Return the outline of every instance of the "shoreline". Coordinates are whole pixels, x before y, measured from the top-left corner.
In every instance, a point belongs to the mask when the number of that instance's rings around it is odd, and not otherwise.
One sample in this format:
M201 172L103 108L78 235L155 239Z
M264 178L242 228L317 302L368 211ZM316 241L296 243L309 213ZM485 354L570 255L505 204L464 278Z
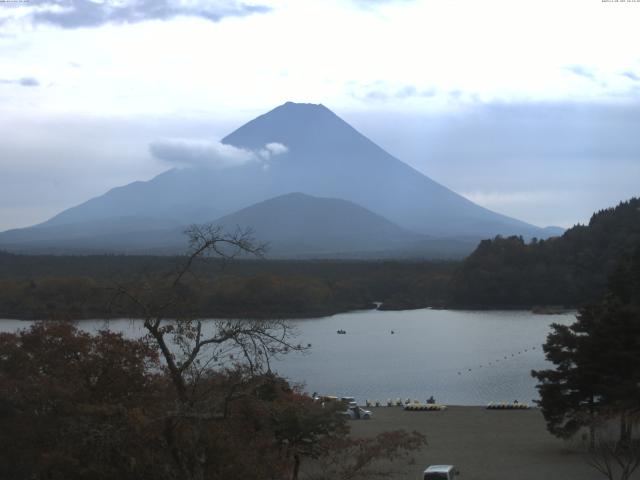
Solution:
M400 312L424 310L433 310L463 312L525 312L540 316L548 316L572 314L577 313L577 308L570 309L543 310L536 308L506 308L502 307L490 308L477 308L463 307L459 308L437 307L422 307L418 308L396 309L372 308L359 308L347 310L329 310L322 312L309 312L301 314L292 314L265 316L238 316L228 315L208 316L204 315L195 319L206 320L312 320L327 318L337 315L371 311L390 312ZM35 322L42 321L62 321L75 322L129 320L135 321L143 319L124 316L105 316L101 317L91 316L79 318L35 318L28 316L18 317L11 314L0 314L0 322L7 321Z
M426 436L428 445L412 455L416 463L406 465L405 473L394 476L394 480L413 480L422 478L422 473L429 464L453 464L459 469L464 480L504 479L535 480L546 477L567 480L597 480L604 477L587 464L587 455L581 452L578 444L560 440L547 432L544 419L538 408L518 410L491 410L483 406L449 406L445 411L405 411L400 407L370 407L374 417L370 420L353 420L349 423L352 428L352 435L356 437L370 437L382 432L396 430L418 431Z

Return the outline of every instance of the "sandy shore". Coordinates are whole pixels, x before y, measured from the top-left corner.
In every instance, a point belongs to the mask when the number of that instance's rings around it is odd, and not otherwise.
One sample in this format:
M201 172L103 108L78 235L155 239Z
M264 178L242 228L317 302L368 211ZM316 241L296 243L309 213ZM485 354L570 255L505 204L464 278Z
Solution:
M419 431L427 437L428 446L414 454L416 464L407 466L405 475L394 477L398 480L410 479L415 480L422 479L422 472L429 464L452 464L457 466L461 472L460 480L595 480L605 478L586 463L586 457L570 444L557 439L546 431L544 419L538 409L522 410L487 410L482 407L453 407L441 412L415 412L403 411L401 407L371 408L375 417L369 421L351 421L353 435L372 436L384 431L400 429Z

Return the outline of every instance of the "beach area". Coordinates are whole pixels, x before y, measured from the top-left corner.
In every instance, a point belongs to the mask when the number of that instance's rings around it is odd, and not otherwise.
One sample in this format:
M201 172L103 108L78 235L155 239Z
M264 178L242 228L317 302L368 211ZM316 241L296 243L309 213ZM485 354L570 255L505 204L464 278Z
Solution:
M589 457L581 452L578 442L566 442L558 439L547 432L544 419L539 409L517 410L489 410L483 407L454 406L442 411L405 411L400 407L378 407L368 408L374 413L371 420L351 420L352 435L366 437L376 435L381 432L401 429L409 431L415 430L427 436L428 445L413 455L415 463L406 467L404 473L393 476L394 480L422 480L422 473L427 466L435 464L453 464L460 470L460 480L495 480L506 479L529 480L596 480L605 478L587 463ZM640 472L631 478L640 478Z

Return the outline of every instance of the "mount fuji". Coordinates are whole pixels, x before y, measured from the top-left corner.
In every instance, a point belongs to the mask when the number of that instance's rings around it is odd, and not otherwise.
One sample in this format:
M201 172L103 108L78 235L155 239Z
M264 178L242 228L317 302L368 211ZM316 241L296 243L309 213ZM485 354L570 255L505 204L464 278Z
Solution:
M231 218L240 211L264 202L259 211L263 231L270 217L277 218L282 232L287 232L287 241L271 227L269 236L278 240L271 245L285 255L288 248L304 256L305 249L295 245L295 238L309 237L312 225L314 243L330 245L333 253L366 251L375 245L375 251L422 248L421 256L429 256L435 238L440 247L448 241L460 246L458 254L470 252L477 240L498 235L515 235L544 238L561 233L559 229L541 228L483 208L433 180L392 156L322 105L292 103L288 102L252 120L224 138L221 143L241 152L261 152L268 145L280 145L280 152L263 161L248 161L216 168L203 162L166 171L146 182L136 182L116 188L67 210L36 226L0 233L0 248L23 251L143 251L150 247L170 250L182 245L175 234L188 224L209 222ZM335 221L337 200L345 201L354 216L354 222ZM287 221L285 204L300 202L302 198L309 211L306 215L300 210ZM365 242L364 238L379 238L378 242ZM339 237L345 242L342 246L334 242ZM283 196L286 200L265 202ZM300 192L304 197L287 195ZM250 219L246 214L237 218Z

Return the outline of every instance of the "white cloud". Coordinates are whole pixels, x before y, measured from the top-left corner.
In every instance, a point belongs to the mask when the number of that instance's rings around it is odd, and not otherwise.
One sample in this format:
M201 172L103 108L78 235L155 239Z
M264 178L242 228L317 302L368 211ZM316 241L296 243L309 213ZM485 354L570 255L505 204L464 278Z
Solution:
M55 1L41 1L36 5L30 5L26 1L21 12L13 17L3 17L5 22L21 19L33 24L47 24L66 29L85 28L95 28L109 23L116 24L135 23L152 20L168 20L180 16L200 17L209 21L216 22L228 17L241 17L259 13L268 13L271 8L260 5L251 5L232 0L211 0L195 2L187 2L171 0L139 0L117 1L71 0L57 0ZM4 22L0 16L0 26Z
M250 163L263 163L266 170L267 162L273 157L287 152L288 148L280 143L268 143L262 148L255 151L236 147L216 141L185 139L166 139L149 143L149 148L152 155L156 158L170 164L185 167L205 167L217 169L236 167Z
M265 160L267 160L274 156L280 155L288 152L288 147L280 143L276 142L272 142L266 144L264 148L259 150L258 154Z
M25 87L36 87L40 85L39 81L32 77L23 77L18 79L0 79L0 84L18 85Z
M222 167L254 161L269 169L266 159L279 152L265 146L254 152L230 152L207 141L154 142L161 155L179 159L158 161L149 155L149 141L161 138L219 138L250 119L286 101L323 103L347 120L360 115L356 128L376 123L371 138L406 160L453 188L497 208L501 198L473 190L532 191L540 184L540 178L520 172L522 163L498 154L511 147L523 152L535 150L549 158L548 151L502 134L480 143L484 130L466 128L473 141L460 134L459 120L442 117L496 102L507 106L564 102L579 114L566 121L551 110L543 124L567 123L575 130L571 141L549 142L549 135L539 135L541 145L597 154L604 168L612 169L605 158L631 151L637 162L637 148L630 144L637 122L617 117L583 133L584 119L608 119L597 112L583 112L584 105L609 102L635 107L640 99L640 56L637 39L640 4L576 0L521 2L506 0L405 1L325 0L179 0L128 0L117 4L179 4L192 9L179 14L144 11L139 22L112 15L94 28L60 28L60 22L70 20L63 5L107 4L85 0L55 2L60 8L51 10L52 1L34 1L0 8L0 54L3 60L0 84L0 125L5 133L0 146L0 192L9 190L8 168L30 171L42 168L43 178L61 177L62 186L41 202L66 207L89 196L84 189L93 176L101 182L88 193L96 196L109 186L151 176L169 164L210 163ZM131 135L115 127L44 121L61 116L84 118L88 115L101 118L145 118ZM241 10L217 22L197 13L205 3L215 10L220 5L265 5L262 11ZM394 115L433 116L434 133L427 142L420 122L399 124L388 119ZM444 168L445 162L470 164L488 143L483 156L490 168L477 167L477 178L467 169ZM601 189L618 193L633 188L619 182L636 180L628 168L614 167L626 172ZM560 209L551 202L510 213L533 222L533 207L550 214ZM605 205L590 184L580 202L588 208ZM558 160L568 182L576 183L573 163ZM15 125L18 115L29 120L20 129ZM519 131L534 139L525 121ZM171 128L158 128L157 123L173 121ZM44 191L34 183L29 195ZM6 197L18 207L20 196ZM186 121L199 120L198 131ZM214 124L223 122L225 126L213 131ZM516 116L527 121L526 111ZM587 80L590 71L598 81ZM518 200L523 206L530 195Z
M631 5L573 0L542 0L525 4L500 0L413 1L375 2L375 8L359 9L352 0L267 0L264 14L236 17L215 23L199 17L178 16L169 20L119 24L112 22L97 28L61 29L42 24L32 29L12 29L13 38L0 39L4 76L18 77L26 71L56 84L38 97L33 89L0 100L14 105L17 110L114 113L119 114L171 114L188 111L205 111L219 114L250 110L249 117L288 100L321 103L336 109L366 109L384 102L387 109L450 109L452 101L429 93L459 91L461 101L538 101L618 99L630 92L630 81L619 72L633 72L638 58L636 29L640 19L640 7ZM599 82L589 82L575 70L580 64L597 74ZM390 90L368 88L377 81L390 86ZM69 60L83 65L83 69L69 68ZM574 22L577 11L581 22Z

